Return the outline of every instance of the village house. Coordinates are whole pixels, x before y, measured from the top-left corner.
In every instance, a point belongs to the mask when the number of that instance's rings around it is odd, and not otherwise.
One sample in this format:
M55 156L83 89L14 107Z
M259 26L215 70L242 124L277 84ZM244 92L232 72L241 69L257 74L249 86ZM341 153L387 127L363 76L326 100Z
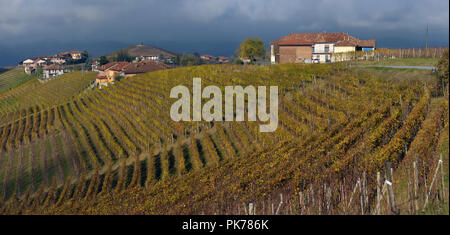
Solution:
M54 64L58 64L61 65L65 63L67 61L62 57L60 57L56 55L51 58L50 59L50 63Z
M37 69L47 65L51 65L53 64L58 65L62 65L66 63L69 59L77 60L82 59L83 53L84 52L76 50L72 50L70 51L64 52L54 55L46 56L42 56L35 58L31 58L24 60L21 64L24 68L25 73L30 74L36 71Z
M169 55L164 55L161 59L160 57L160 62L163 62L169 64L173 64L175 62L175 58L177 57Z
M137 56L135 59L135 61L139 62L140 61L147 60L160 61L161 59L159 55L140 55L142 56Z
M98 76L106 76L106 74L107 70L116 64L116 62L110 62L108 63L103 65L99 67L98 68Z
M117 64L117 62L112 62L108 63L99 67L98 68L98 74L96 78L96 82L95 82L97 86L106 85L109 83L114 81L114 77L108 76L108 72L111 68Z
M216 62L216 57L211 55L208 55L204 54L206 55L201 55L200 57L203 61L210 62Z
M138 62L134 63L122 62L111 62L102 66L98 68L98 75L96 78L96 82L95 84L99 87L104 86L102 85L107 85L114 82L118 76L126 78L134 76L138 74L160 70L167 69L171 67L161 62L150 60L145 60Z
M291 34L282 38L275 40L270 43L271 49L271 64L282 63L310 63L317 62L324 63L340 61L350 59L346 55L347 53L357 51L367 51L374 50L376 42L375 40L360 40L345 33L300 33L296 34Z
M58 65L53 64L51 65L45 66L43 69L43 78L45 79L49 79L54 77L57 76L64 74L64 69L63 67Z
M31 58L26 60L22 62L23 67L26 74L30 74L35 71L39 68L46 65L47 63L48 62L44 60L39 57L37 58Z
M229 57L223 56L219 56L218 58L218 62L223 64L224 63L229 63Z
M41 67L46 65L47 63L48 62L40 58L36 58L38 59L35 59L34 64L36 64L37 67Z
M99 72L96 78L96 85L99 86L106 85L115 81L117 77L124 77L123 68L124 68L130 64L129 62L111 62L109 63L104 65L98 68L98 72Z
M24 69L26 74L30 74L36 69L34 65L32 64L34 64L34 60L32 59L28 59L24 61L23 60L22 64L24 67Z
M105 76L109 79L115 80L115 78L119 76L123 76L123 71L122 71L124 67L128 66L131 63L127 62L116 62L115 64L107 69L105 73Z
M100 71L98 69L100 65L100 62L97 60L96 60L92 62L91 66L91 70L96 72Z
M81 59L82 57L83 52L78 50L71 50L69 51L58 53L57 57L63 58L77 60Z
M137 63L132 63L127 66L123 68L124 77L126 78L134 76L138 74L161 70L169 69L171 67L170 66L160 62L149 60L145 60Z

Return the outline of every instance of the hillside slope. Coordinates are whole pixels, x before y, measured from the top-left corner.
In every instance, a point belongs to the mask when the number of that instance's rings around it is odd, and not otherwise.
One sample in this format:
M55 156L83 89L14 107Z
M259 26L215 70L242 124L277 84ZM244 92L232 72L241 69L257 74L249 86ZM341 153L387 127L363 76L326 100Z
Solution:
M0 93L9 90L18 86L32 79L32 76L25 74L23 68L14 68L9 70L0 72Z
M159 55L175 57L177 54L164 49L159 48L151 46L143 45L132 45L134 46L127 47L107 55L107 58L110 59L116 57L117 53L120 51L126 52L129 56L134 57L145 55Z
M1 127L0 190L4 198L0 211L7 214L26 213L81 213L106 214L143 213L147 214L238 213L242 204L253 202L267 214L272 203L278 205L280 192L284 195L283 213L303 213L314 214L325 213L346 214L359 213L358 203L352 204L346 202L356 182L364 175L368 188L376 187L375 173L383 171L385 162L390 161L394 167L400 166L406 154L405 147L413 149L415 137L421 135L422 125L427 126L432 113L442 113L440 128L448 121L448 111L433 107L445 107L445 102L428 109L432 98L420 79L380 78L362 71L349 70L339 65L282 65L262 67L255 66L210 65L153 72L122 80L103 89L88 90L55 106L22 113L20 121ZM168 110L173 100L169 98L171 88L181 84L191 88L193 77L202 77L202 86L215 85L222 89L227 85L277 85L279 89L279 125L275 133L259 133L258 122L200 122L175 122L170 119ZM368 190L363 213L373 213L374 190ZM296 201L300 192L308 196L300 211Z

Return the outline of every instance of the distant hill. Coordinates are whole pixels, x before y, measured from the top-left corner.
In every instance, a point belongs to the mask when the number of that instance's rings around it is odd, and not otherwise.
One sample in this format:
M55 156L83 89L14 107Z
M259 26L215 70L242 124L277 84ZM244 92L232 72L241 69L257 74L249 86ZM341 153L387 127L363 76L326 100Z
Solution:
M107 54L107 59L115 57L119 51L123 50L127 52L130 56L135 57L143 55L158 55L162 54L164 56L177 56L177 53L172 52L167 50L151 46L143 45L136 45L121 49L112 53L108 55Z

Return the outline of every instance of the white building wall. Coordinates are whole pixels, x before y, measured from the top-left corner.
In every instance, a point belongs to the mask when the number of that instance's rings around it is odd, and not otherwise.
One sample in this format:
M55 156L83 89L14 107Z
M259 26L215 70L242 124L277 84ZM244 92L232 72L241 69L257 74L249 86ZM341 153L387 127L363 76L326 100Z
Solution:
M334 51L335 48L334 43L316 43L315 45L314 43L313 59L319 59L320 63L325 63L327 60L327 58L333 62L334 62L334 58L330 55L335 52ZM329 49L326 53L325 49L328 46Z
M333 53L334 51L334 44L332 43L316 43L314 46L314 53L325 53L325 47L328 46L329 48L329 52L327 53Z
M349 60L351 59L351 55L347 54L353 52L357 51L355 46L336 46L335 48L335 52L333 58L334 56L335 61L344 61Z
M276 64L276 60L275 53L274 45L271 45L271 64Z

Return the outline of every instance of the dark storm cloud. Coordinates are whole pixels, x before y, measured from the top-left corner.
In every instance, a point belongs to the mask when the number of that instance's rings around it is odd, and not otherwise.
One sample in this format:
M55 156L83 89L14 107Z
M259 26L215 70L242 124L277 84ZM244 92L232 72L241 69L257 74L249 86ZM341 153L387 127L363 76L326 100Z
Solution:
M208 48L232 52L234 48L221 48L224 46L233 45L247 36L259 36L268 41L292 32L329 32L344 31L362 38L372 38L376 36L379 42L388 46L418 46L423 44L426 25L430 24L430 39L432 43L448 45L448 36L449 4L447 0L376 0L309 0L305 1L297 0L173 0L167 1L147 0L0 0L0 48L4 47L13 48L19 44L47 42L61 43L70 42L93 42L110 41L126 43L144 42L158 42L164 45L171 45L182 51L202 50L198 45L208 43ZM198 48L188 48L195 44Z

